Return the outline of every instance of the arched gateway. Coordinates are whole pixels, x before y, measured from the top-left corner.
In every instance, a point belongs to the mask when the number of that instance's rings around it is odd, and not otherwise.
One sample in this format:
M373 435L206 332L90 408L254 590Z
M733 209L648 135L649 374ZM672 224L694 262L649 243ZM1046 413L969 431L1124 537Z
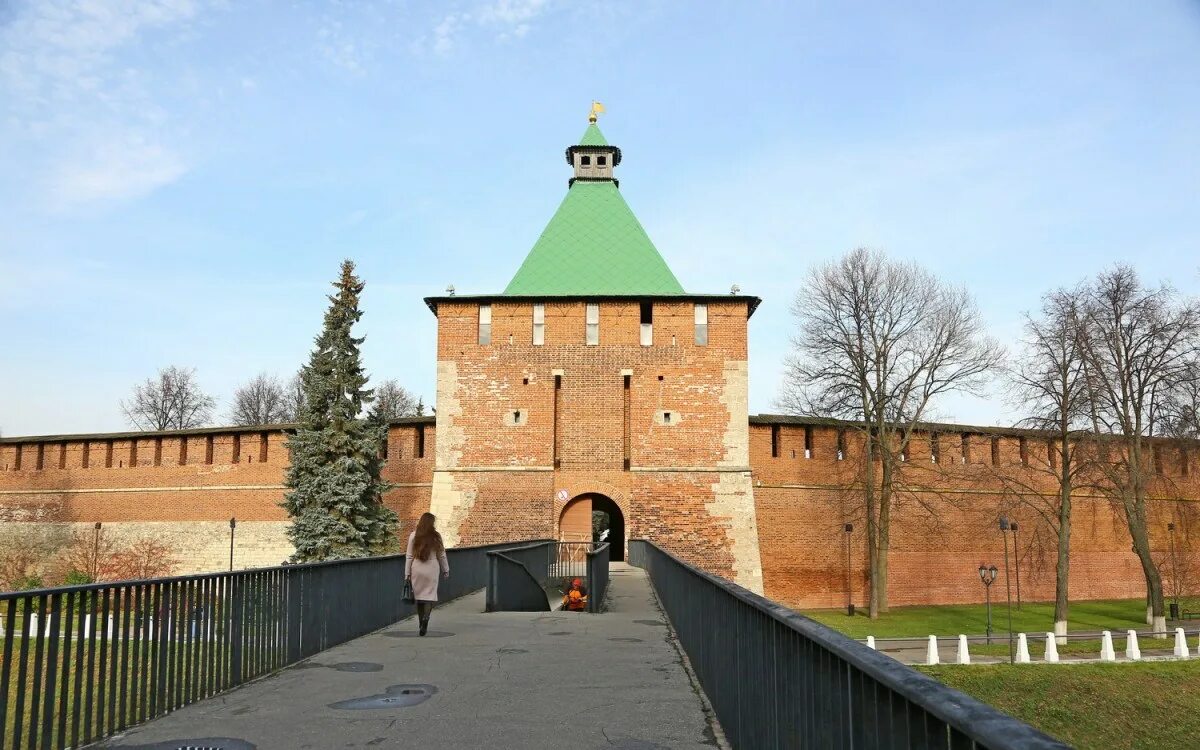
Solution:
M558 541L579 542L593 542L606 541L610 543L610 560L622 562L625 558L625 519L620 507L609 497L596 493L586 493L576 497L566 504L560 514L558 526Z

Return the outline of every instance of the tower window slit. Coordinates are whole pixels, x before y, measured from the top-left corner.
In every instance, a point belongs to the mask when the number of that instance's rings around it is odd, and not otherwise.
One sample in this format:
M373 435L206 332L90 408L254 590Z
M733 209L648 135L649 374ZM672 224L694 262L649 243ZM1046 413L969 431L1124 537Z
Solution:
M594 303L589 303L586 305L585 320L586 327L585 332L586 339L585 343L588 345L599 345L599 305Z
M695 338L696 345L706 345L708 342L708 309L706 304L696 304L694 310Z
M540 346L544 344L545 322L545 304L534 304L532 318L532 345Z
M642 346L650 346L653 342L653 305L649 302L644 302L640 304L640 342Z
M806 459L811 459L813 456L813 427L810 425L804 427L804 455Z
M779 458L780 426L776 424L771 426L771 454L772 458Z
M478 319L478 343L481 345L489 345L491 342L492 310L491 305L485 304L479 306Z
M631 375L623 375L623 468L628 471L631 466L631 420L630 416L631 402Z

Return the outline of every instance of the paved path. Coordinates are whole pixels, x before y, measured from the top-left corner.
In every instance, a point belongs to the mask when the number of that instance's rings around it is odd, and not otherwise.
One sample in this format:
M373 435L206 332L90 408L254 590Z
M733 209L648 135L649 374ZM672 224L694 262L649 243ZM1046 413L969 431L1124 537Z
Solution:
M702 704L685 671L644 572L622 565L613 565L609 612L598 615L567 613L484 613L482 591L435 609L429 637L415 638L415 619L329 650L268 678L180 710L109 740L103 747L180 747L200 738L237 738L252 744L206 743L201 746L266 750L308 748L584 748L638 750L695 749L717 747ZM330 704L361 697L388 697L387 688L404 684L434 685L436 692L417 706L359 710L334 709ZM393 688L392 701L405 695Z

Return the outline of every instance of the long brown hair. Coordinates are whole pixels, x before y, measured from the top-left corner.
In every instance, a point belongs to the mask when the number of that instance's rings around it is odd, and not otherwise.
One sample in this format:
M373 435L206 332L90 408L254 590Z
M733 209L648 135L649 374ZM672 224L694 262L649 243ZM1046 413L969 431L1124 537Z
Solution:
M433 514L426 512L420 517L414 534L413 547L413 553L415 558L422 561L428 561L432 554L440 553L445 549L441 536L434 527L436 519Z

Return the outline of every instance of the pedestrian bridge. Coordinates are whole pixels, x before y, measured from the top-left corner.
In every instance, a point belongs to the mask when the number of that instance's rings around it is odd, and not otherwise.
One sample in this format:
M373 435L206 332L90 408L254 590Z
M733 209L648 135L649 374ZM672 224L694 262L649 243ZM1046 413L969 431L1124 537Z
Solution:
M0 670L0 748L118 747L151 749L222 748L226 750L363 747L612 748L1056 748L1065 746L972 699L764 598L686 564L650 542L634 539L629 546L631 564L611 563L600 547L567 558L555 543L542 541L450 550L451 577L425 637L418 637L410 605L400 602L403 556L0 595L4 660ZM579 565L587 578L592 612L549 611L552 601L531 596Z

